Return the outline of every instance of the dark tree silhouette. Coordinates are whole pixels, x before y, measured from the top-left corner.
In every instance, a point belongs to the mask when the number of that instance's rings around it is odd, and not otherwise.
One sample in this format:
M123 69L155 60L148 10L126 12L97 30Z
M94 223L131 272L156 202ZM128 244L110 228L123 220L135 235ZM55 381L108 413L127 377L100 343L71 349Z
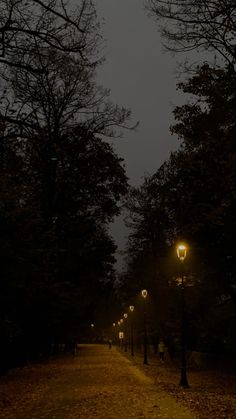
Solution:
M166 47L171 50L178 51L207 50L222 56L227 63L234 64L236 59L235 50L235 45L236 29L235 25L236 13L236 8L234 0L213 0L209 1L201 0L188 1L182 0L145 0L146 7L154 18L160 22L160 29L163 36L166 41Z
M1 171L0 194L1 198L0 219L1 234L0 243L2 261L1 265L2 291L1 334L4 338L3 353L5 346L11 365L15 357L22 359L48 353L51 342L57 343L77 337L101 305L99 302L111 295L114 278L114 254L116 247L109 233L109 224L119 212L119 201L126 194L127 180L122 160L114 152L105 138L119 136L118 128L125 126L131 112L112 104L109 100L109 91L96 84L96 71L101 61L99 54L100 35L93 2L86 0L80 1L76 12L72 12L68 3L53 1L46 4L36 1L5 2L5 8L0 19L2 23L2 58L0 62L0 74L2 86L2 99L0 105L1 127Z

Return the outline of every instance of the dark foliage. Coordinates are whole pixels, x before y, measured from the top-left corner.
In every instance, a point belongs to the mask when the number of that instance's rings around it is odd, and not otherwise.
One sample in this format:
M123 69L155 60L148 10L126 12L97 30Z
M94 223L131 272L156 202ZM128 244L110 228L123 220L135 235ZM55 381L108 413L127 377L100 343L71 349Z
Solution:
M68 5L55 1L46 4L36 1L4 2L6 7L0 21L2 28L0 72L2 86L1 115L0 223L1 283L1 321L0 332L2 339L2 362L7 366L49 354L52 342L55 350L59 343L69 343L85 334L91 320L103 309L100 317L108 320L108 310L104 304L113 294L115 245L109 234L109 224L119 212L119 201L126 194L127 180L122 162L104 137L117 135L116 127L124 125L131 112L113 105L109 100L109 92L97 85L95 80L97 67L101 61L97 55L100 38L95 10L92 1L79 1L77 12L72 12Z
M177 123L171 129L183 141L179 151L175 152L171 156L154 175L147 178L141 187L131 192L127 205L130 212L129 226L133 229L130 236L128 251L128 269L127 278L135 278L140 287L150 287L160 305L162 314L155 317L163 322L168 333L175 333L178 316L179 299L177 286L180 269L177 264L177 257L172 250L177 240L184 239L189 245L188 257L184 266L186 286L186 295L188 315L188 345L192 348L212 350L213 347L230 342L229 347L235 345L235 335L232 331L232 324L235 324L235 294L236 280L235 263L236 259L235 248L235 186L236 182L235 161L235 73L229 69L214 69L207 65L197 69L196 75L178 86L185 92L192 95L192 100L188 104L176 108L174 112Z

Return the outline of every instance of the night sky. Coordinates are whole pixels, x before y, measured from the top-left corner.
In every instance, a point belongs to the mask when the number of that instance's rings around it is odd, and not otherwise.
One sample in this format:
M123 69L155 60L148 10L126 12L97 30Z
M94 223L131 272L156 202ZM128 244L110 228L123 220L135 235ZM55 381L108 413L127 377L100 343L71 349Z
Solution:
M141 0L98 0L96 2L99 19L104 19L103 34L106 41L104 51L106 61L100 69L98 76L100 84L111 89L111 98L113 102L132 109L132 123L139 121L140 125L135 132L125 131L122 139L113 140L115 149L124 160L131 186L138 186L142 181L144 174L153 174L168 157L170 152L176 149L179 145L177 138L170 135L169 126L173 122L172 111L175 106L184 101L180 93L176 92L177 75L176 70L177 65L176 58L169 53L164 51L159 33L157 24L148 17ZM120 248L124 247L126 231L120 218L112 228L113 233ZM178 56L178 61L182 58Z

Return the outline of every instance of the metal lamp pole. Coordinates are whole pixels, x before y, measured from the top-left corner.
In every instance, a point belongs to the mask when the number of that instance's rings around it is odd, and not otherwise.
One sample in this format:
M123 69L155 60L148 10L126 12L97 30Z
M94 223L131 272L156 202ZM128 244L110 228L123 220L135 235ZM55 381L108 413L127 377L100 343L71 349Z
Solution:
M143 364L144 364L148 365L147 352L147 333L146 316L146 300L148 293L145 289L141 291L141 294L144 300L144 327L143 334L144 352L144 357Z
M124 323L123 318L121 318L120 321L121 326L122 330L121 346L122 351L124 347L124 338L123 325L123 321Z
M119 346L121 349L121 342L120 333L121 329L120 328L121 326L120 321L117 322L119 330L118 334Z
M113 344L116 344L116 335L115 331L116 327L116 323L114 322L113 321L112 328L113 326L113 331L112 336Z
M125 347L125 352L127 352L127 325L125 320L124 324L124 331ZM124 313L124 319L127 320L128 316L128 314L126 313Z
M189 386L187 378L187 373L186 352L186 318L185 297L185 288L184 279L183 264L187 254L187 247L183 244L179 244L177 247L177 255L181 263L181 308L182 314L181 335L182 340L181 351L181 376L179 385L184 388L188 388Z
M95 326L92 322L90 326L91 328L91 340L93 344L95 339L94 328Z
M131 313L130 320L131 336L131 356L134 356L134 349L133 334L133 315L132 315L134 310L134 306L131 305L129 308L129 309Z

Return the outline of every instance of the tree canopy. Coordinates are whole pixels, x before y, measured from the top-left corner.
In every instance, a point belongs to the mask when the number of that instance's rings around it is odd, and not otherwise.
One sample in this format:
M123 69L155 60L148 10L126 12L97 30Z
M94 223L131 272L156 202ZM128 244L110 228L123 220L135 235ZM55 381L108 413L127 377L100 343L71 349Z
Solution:
M1 46L0 69L1 95L0 107L1 167L0 195L1 199L0 213L1 286L1 323L0 332L4 338L2 350L13 354L11 359L36 356L49 351L50 344L68 341L82 335L99 309L108 314L103 302L113 294L115 252L116 247L109 233L109 224L120 211L119 202L127 192L127 179L122 159L115 153L107 138L120 136L119 129L127 124L131 112L115 105L109 100L109 91L96 83L96 71L102 60L100 54L101 38L94 3L90 0L81 0L74 11L71 3L54 0L46 3L37 0L23 1L6 1L1 4L2 11L0 20Z
M221 305L226 297L235 304L235 287L236 283L235 260L235 186L236 182L235 161L235 73L230 69L215 69L206 64L196 70L196 74L185 82L179 84L179 88L191 96L187 104L175 108L174 113L176 122L171 128L172 132L178 135L182 142L179 150L171 154L170 158L159 168L155 174L146 178L142 186L131 192L127 205L130 215L129 225L132 229L129 240L128 251L127 277L141 275L141 283L148 284L151 289L159 290L157 296L169 306L169 315L165 314L165 323L169 324L173 301L170 301L171 295L176 299L176 282L179 272L172 250L177 240L185 240L189 246L189 253L185 268L188 288L187 293L189 301L190 319L195 319L192 326L201 324L199 310L200 305L202 315L208 317L209 307L215 307L215 315L219 321ZM206 323L206 327L194 331L199 340L208 335L208 340L213 339L213 334L231 339L235 338L227 328L216 331L212 324ZM230 322L232 318L232 307L229 311ZM164 292L169 286L169 293Z
M235 64L235 45L236 29L235 25L236 13L236 8L234 0L210 0L212 1L198 0L189 1L181 0L145 0L146 7L153 17L160 22L160 29L163 36L167 42L166 47L174 51L206 50L220 55L227 63Z

